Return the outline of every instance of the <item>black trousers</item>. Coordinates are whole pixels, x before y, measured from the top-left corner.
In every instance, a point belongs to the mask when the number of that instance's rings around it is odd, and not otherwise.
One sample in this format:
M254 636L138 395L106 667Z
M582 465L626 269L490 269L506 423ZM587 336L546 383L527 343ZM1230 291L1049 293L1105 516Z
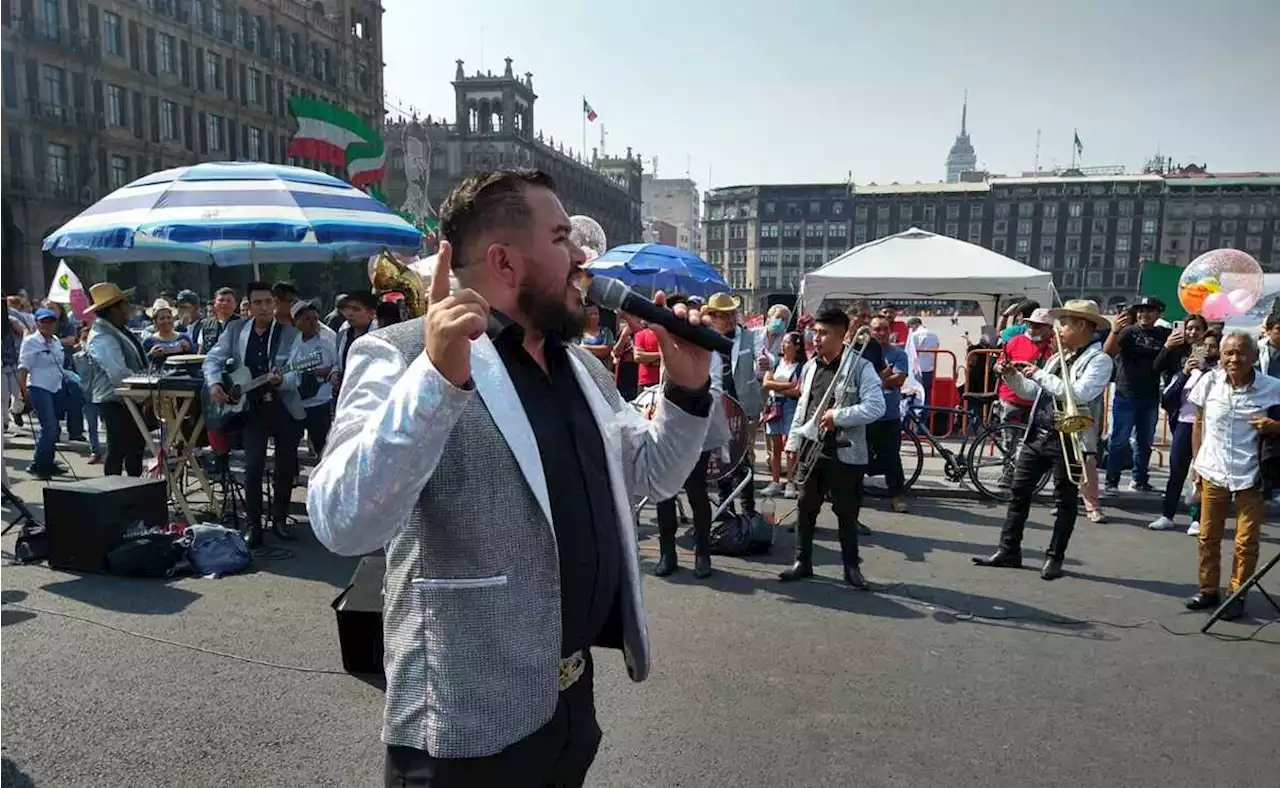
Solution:
M388 746L384 772L386 788L577 788L583 785L597 752L602 736L594 705L592 660L588 653L586 670L578 681L562 693L552 719L532 734L491 756L462 759L437 759L425 751L407 747Z
M146 440L124 403L115 400L98 404L100 419L105 427L107 444L104 459L104 475L122 475L126 470L129 476L137 477L141 476Z
M1053 495L1056 513L1051 540L1045 555L1059 560L1063 560L1073 530L1078 510L1078 487L1067 478L1067 469L1058 432L1054 430L1032 427L1033 431L1023 445L1015 463L1011 485L1012 496L1001 532L1000 547L1015 552L1020 552L1025 525L1029 513L1035 485L1044 473L1051 470L1054 487ZM1079 457L1071 460L1079 465Z
M245 453L246 476L245 485L245 507L248 525L259 528L262 524L263 487L268 441L274 441L275 448L273 482L272 522L281 522L286 518L298 469L297 453L302 431L302 422L295 420L277 399L270 403L252 405L248 408L242 430L242 443Z
M722 501L730 495L744 479L754 474L754 442L756 425L751 425L745 455L743 460L733 473L718 482L718 491ZM742 512L749 514L755 512L754 481L746 485L739 499L742 505Z
M806 480L800 493L797 508L798 520L796 532L796 561L812 565L813 544L817 517L829 493L832 499L832 509L837 518L843 565L856 568L859 556L857 526L862 498L862 480L866 466L845 464L834 458L823 457L818 459L815 467Z
M695 536L695 549L698 554L709 554L710 531L712 510L706 478L706 473L710 452L703 452L685 481L684 488L691 507ZM660 549L662 553L674 552L677 527L677 503L675 497L658 503L656 507L659 530Z
M303 424L308 438L317 456L322 455L325 447L333 416L331 403L324 403L306 409L306 417Z
M900 451L901 447L902 422L896 418L876 422L866 425L866 439L873 466L884 475L890 497L896 497L902 494L905 480Z

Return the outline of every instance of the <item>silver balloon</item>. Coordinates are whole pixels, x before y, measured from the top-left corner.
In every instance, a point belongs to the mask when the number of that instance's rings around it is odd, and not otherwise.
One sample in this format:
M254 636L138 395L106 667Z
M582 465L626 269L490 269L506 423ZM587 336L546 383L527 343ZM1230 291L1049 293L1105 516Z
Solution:
M571 230L570 239L577 245L586 251L589 259L593 259L603 254L608 248L605 233L600 224L590 217L583 215L571 216Z

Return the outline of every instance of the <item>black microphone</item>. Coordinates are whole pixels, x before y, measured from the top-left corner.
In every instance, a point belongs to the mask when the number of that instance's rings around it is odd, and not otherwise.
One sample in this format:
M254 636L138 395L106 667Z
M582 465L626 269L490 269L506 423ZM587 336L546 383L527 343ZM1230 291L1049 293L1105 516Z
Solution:
M732 353L733 345L732 340L717 331L704 326L697 326L675 315L672 311L658 306L617 279L593 275L585 292L586 299L596 306L630 314L650 323L661 325L672 334L704 349L728 354Z

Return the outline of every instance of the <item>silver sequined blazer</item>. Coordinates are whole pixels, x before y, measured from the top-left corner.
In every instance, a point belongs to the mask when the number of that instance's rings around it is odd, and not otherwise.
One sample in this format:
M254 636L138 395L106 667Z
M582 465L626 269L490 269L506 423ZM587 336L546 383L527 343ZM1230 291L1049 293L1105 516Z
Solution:
M494 345L485 335L472 342L472 390L457 389L435 370L423 350L423 320L418 318L361 337L350 349L336 417L326 451L308 486L307 505L314 533L331 551L355 556L386 547L387 562L384 592L386 703L382 737L385 743L424 749L437 757L477 757L493 754L535 731L552 717L558 700L557 669L562 645L558 560L546 482L534 434ZM709 421L662 402L653 420L646 421L621 399L607 370L583 350L570 346L572 365L604 438L625 560L621 606L625 663L632 680L642 681L649 672L649 653L631 506L632 495L664 500L676 494L697 459Z

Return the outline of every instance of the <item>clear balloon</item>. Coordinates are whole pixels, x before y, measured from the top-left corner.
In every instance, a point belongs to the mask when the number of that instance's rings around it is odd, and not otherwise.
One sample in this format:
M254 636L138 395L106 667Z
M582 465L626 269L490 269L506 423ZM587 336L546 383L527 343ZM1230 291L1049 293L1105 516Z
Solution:
M577 215L570 218L571 228L570 239L586 252L588 262L603 254L607 249L607 241L605 233L600 224L590 217L583 215Z
M1245 252L1235 249L1219 249L1204 253L1186 266L1179 280L1178 287L1179 302L1187 312L1201 315L1212 322L1243 314L1255 305L1263 293L1264 278L1262 269L1258 262Z

